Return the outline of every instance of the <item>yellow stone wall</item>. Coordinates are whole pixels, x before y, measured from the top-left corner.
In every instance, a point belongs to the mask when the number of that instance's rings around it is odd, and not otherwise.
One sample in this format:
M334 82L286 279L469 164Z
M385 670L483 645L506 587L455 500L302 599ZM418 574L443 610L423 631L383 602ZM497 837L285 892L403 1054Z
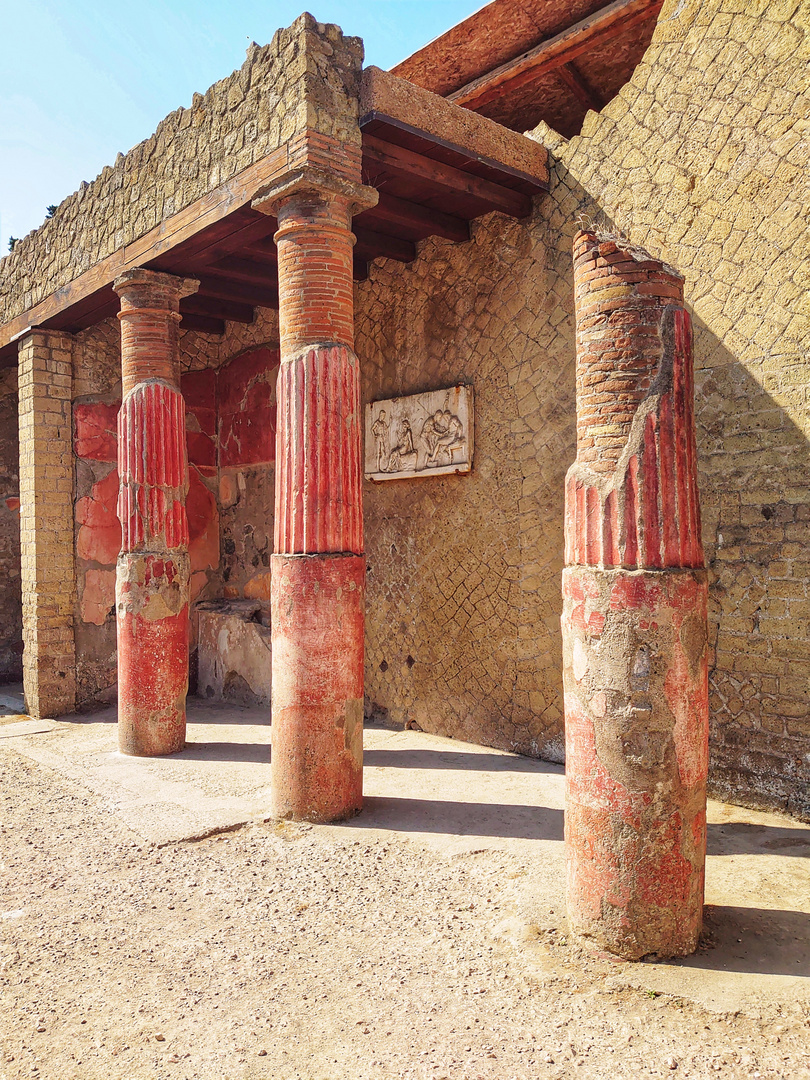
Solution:
M367 401L469 380L476 392L476 462L471 477L391 483L367 491L369 598L367 692L378 713L432 730L555 758L560 746L559 574L562 562L562 479L574 447L572 236L583 221L619 231L683 272L696 335L696 396L704 536L711 579L713 650L711 680L713 789L738 801L765 802L810 817L810 495L808 315L808 212L810 5L792 0L667 0L650 48L628 84L600 114L589 113L581 135L566 141L542 125L533 134L552 151L551 190L529 221L516 225L496 216L477 224L468 246L427 241L409 267L379 262L358 292L358 351L364 364Z

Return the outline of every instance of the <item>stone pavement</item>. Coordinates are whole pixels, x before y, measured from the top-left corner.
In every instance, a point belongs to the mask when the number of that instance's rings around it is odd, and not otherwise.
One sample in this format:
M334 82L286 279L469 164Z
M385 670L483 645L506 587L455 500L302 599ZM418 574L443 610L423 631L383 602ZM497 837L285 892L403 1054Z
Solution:
M117 751L115 707L85 717L37 721L21 715L22 698L0 687L0 748L15 751L102 797L104 806L146 843L165 846L269 818L269 711L189 699L188 747L172 757L153 759L126 758ZM565 867L563 837L564 775L560 766L418 732L369 727L365 732L364 812L344 825L312 827L341 837L361 831L454 855L465 852L513 852L541 868L542 894L535 894L537 930L542 933L550 912L564 907ZM706 897L708 924L715 947L676 963L616 963L616 983L677 995L723 1012L810 1000L810 827L788 818L710 801Z

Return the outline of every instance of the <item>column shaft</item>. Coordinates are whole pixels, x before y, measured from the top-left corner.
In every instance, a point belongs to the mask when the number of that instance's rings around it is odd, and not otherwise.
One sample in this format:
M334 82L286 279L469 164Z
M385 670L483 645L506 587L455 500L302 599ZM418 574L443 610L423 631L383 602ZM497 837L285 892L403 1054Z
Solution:
M359 200L376 201L376 192L307 169L280 183L277 195L266 198L262 207L278 214L281 365L277 388L278 412L276 460L275 551L272 562L272 810L276 817L318 821L340 820L358 812L362 804L362 751L365 563L363 545L359 367L353 348L353 302L351 213Z
M26 709L34 717L53 717L74 711L76 700L74 621L75 589L71 415L73 340L70 335L38 328L29 332L19 345L20 506L23 627L23 672Z
M577 330L577 458L566 479L566 568L563 575L563 650L566 738L566 837L569 920L574 933L626 958L686 955L694 950L701 930L706 836L706 780L708 760L707 585L700 534L693 399L691 332L680 275L645 253L581 232L574 243Z
M120 486L118 511L122 526L122 549L117 564L116 597L118 653L119 744L125 754L155 756L179 751L185 744L189 633L188 603L189 583L188 528L184 501L188 485L184 405L177 378L176 342L180 298L196 290L197 283L145 270L132 270L116 280L114 287L121 298L123 400L118 423L118 458Z

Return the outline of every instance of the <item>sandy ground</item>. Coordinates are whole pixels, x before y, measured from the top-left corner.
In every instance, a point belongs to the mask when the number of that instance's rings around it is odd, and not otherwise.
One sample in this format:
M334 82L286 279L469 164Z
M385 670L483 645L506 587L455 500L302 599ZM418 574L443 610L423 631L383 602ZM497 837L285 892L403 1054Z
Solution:
M566 935L562 888L562 774L557 768L412 732L368 731L367 811L345 827L314 827L266 822L255 811L267 786L265 745L249 710L231 710L226 724L200 706L190 748L176 759L139 763L117 756L110 716L79 723L38 725L8 716L0 729L1 808L0 817L0 1077L70 1080L156 1078L211 1080L405 1080L526 1080L537 1077L810 1077L810 829L791 821L713 804L705 949L685 964L621 964L583 952ZM221 830L229 813L233 829L205 836L204 818Z

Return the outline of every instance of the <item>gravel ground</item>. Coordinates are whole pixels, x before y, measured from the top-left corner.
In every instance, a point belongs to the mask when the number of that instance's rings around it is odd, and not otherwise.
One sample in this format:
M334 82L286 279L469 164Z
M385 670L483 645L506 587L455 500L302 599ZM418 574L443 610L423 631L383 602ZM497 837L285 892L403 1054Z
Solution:
M404 840L338 837L326 828L268 823L161 848L142 845L101 799L12 751L2 759L0 1077L51 1080L159 1080L406 1080L527 1080L538 1077L810 1077L810 1015L805 1004L789 1003L744 1015L712 1013L685 999L631 988L622 977L627 967L583 952L566 938L563 913L544 912L542 934L534 923L532 866L514 854L490 850L449 856Z

